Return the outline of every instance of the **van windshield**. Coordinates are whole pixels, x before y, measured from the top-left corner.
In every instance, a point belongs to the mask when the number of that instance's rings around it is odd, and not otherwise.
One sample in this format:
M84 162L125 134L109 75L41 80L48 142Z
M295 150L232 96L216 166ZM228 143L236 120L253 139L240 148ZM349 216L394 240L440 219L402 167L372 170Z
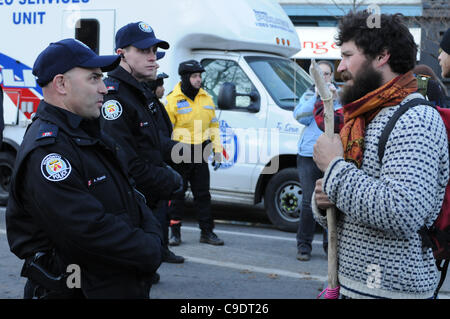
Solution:
M277 105L284 109L293 110L302 95L308 88L312 86L313 81L307 73L296 63L288 59L272 57L252 56L246 56L245 59L255 73L263 84Z

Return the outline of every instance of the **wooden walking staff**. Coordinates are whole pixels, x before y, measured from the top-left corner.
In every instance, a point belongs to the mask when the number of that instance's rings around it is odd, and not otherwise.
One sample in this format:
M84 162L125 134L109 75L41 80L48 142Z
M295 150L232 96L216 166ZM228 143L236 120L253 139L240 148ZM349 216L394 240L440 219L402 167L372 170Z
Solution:
M327 214L328 250L328 286L318 297L325 293L324 299L338 299L339 295L339 289L337 273L337 238L336 215L335 206L327 209L326 216ZM313 58L310 68L310 72L320 96L324 104L324 113L325 133L328 137L332 138L334 134L334 117L333 96L323 77L321 70Z

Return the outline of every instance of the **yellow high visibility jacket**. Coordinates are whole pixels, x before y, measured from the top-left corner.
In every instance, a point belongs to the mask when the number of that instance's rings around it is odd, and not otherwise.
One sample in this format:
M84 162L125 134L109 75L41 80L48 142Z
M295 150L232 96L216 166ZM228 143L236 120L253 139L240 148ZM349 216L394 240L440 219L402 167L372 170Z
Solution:
M214 102L207 92L201 88L193 101L181 91L181 82L179 82L171 93L167 97L167 101L165 108L174 127L172 138L174 140L189 144L200 144L209 139L213 142L213 151L217 153L222 153L222 146L220 140L219 120L216 118Z

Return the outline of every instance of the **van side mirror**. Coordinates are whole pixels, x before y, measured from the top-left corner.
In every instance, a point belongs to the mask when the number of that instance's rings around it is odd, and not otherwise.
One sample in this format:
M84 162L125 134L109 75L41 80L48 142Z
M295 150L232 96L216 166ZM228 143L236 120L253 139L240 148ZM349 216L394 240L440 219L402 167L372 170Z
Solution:
M218 97L218 105L219 109L226 110L230 110L236 108L236 96L247 96L250 98L251 104L246 108L249 112L256 113L260 110L260 96L258 92L254 89L248 94L242 93L236 93L236 88L234 83L229 82L225 82L221 86Z
M221 86L218 97L218 105L219 109L228 110L232 109L236 107L236 88L234 83L228 82L224 82Z
M255 89L251 89L253 90L249 93L251 94L241 94L244 96L249 96L250 98L251 103L248 107L248 111L254 113L255 113L259 112L260 108L260 96L257 90Z

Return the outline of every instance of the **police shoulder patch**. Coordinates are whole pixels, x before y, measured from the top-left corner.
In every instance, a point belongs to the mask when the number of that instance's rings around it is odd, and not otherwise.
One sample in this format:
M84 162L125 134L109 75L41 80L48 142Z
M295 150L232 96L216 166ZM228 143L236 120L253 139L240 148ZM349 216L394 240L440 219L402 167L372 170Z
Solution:
M56 138L58 134L58 130L59 130L58 126L54 125L55 124L47 123L44 122L40 125L38 135L36 136L36 140L39 140L49 138Z
M70 162L66 159L60 155L56 153L51 153L44 158L41 163L41 172L44 177L49 181L56 182L64 180L71 174L72 168Z
M109 120L115 120L119 118L122 115L123 109L122 105L116 100L107 100L102 106L101 112L104 119Z
M119 88L119 81L117 81L111 78L108 78L104 80L105 85L108 91L108 93L114 93L118 92Z

